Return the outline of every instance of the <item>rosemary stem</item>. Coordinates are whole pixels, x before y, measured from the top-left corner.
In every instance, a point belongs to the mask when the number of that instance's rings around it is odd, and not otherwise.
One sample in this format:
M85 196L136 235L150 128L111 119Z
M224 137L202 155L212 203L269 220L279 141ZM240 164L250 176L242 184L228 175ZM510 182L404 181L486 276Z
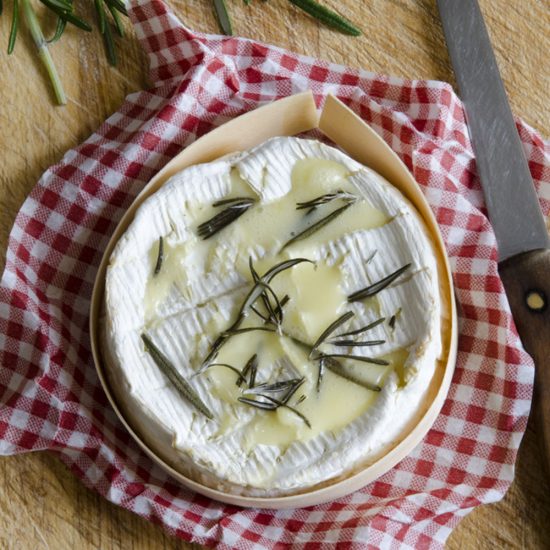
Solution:
M46 70L53 88L57 103L62 106L67 103L65 93L55 65L48 48L45 38L33 8L29 0L21 0L24 17L38 51L38 55Z

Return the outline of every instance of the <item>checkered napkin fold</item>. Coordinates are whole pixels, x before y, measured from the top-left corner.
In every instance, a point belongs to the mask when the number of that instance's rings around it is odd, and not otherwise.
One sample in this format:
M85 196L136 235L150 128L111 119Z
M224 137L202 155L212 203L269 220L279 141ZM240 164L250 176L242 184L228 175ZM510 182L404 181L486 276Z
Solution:
M149 54L153 89L133 94L85 143L66 153L60 163L47 170L21 208L11 233L0 293L0 453L6 455L45 448L55 453L86 484L113 502L163 526L185 540L223 548L331 548L339 542L344 547L441 547L453 528L475 505L500 499L512 480L515 455L527 422L533 379L533 364L520 345L497 270L495 237L486 216L462 107L449 85L440 82L403 80L337 66L244 39L202 35L188 31L160 0L142 0L132 3L130 12L139 39ZM278 511L239 508L215 502L182 488L140 451L111 411L94 370L88 332L88 313L94 277L107 242L122 214L150 178L187 145L221 123L266 103L311 88L320 107L328 93L335 95L375 129L413 172L438 220L451 262L460 315L459 357L450 393L432 429L413 453L381 478L346 498L306 509ZM550 147L526 123L517 123L544 214L550 214Z

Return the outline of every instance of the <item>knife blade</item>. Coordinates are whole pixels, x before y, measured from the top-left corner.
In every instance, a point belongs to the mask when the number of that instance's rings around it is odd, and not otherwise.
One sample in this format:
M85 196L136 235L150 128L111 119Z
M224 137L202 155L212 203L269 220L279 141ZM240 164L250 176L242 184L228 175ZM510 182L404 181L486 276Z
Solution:
M535 364L535 409L538 427L542 434L542 449L550 473L550 243L547 228L539 204L523 148L518 134L488 35L477 0L438 0L437 2L449 53L463 103L476 160L477 171L483 191L490 220L495 232L499 253L499 270L508 298L516 326L526 351L533 357Z

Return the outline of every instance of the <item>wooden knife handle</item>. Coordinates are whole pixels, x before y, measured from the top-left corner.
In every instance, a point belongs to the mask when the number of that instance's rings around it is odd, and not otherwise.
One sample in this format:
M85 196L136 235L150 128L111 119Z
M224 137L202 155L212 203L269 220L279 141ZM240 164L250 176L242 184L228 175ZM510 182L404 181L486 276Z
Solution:
M509 259L499 265L500 274L506 290L516 326L526 351L532 356L535 366L534 414L538 431L541 436L541 447L548 472L550 473L550 249L527 252Z

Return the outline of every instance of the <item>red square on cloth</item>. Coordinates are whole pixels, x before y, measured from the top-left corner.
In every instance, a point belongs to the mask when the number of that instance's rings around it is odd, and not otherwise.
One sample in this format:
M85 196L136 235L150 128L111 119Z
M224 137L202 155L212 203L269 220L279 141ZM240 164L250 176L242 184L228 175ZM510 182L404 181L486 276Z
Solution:
M497 271L495 238L485 214L461 103L447 83L404 80L338 66L242 38L209 36L188 31L160 0L131 1L130 12L138 37L149 56L153 89L133 94L85 143L66 154L62 161L44 174L21 209L12 230L0 292L0 454L13 454L31 449L53 449L84 483L115 503L165 527L167 531L186 540L221 548L385 548L390 547L441 548L454 526L475 505L500 499L511 482L518 443L527 423L533 380L533 364L521 347ZM150 178L186 145L228 119L286 95L311 88L320 107L329 93L334 94L379 133L410 168L438 219L451 263L460 315L459 353L453 383L442 411L426 438L408 457L381 478L346 498L307 509L278 511L241 509L209 500L180 486L140 451L111 410L100 387L90 352L88 314L93 280L110 235L124 211ZM550 146L520 120L518 126L545 216L550 214Z

